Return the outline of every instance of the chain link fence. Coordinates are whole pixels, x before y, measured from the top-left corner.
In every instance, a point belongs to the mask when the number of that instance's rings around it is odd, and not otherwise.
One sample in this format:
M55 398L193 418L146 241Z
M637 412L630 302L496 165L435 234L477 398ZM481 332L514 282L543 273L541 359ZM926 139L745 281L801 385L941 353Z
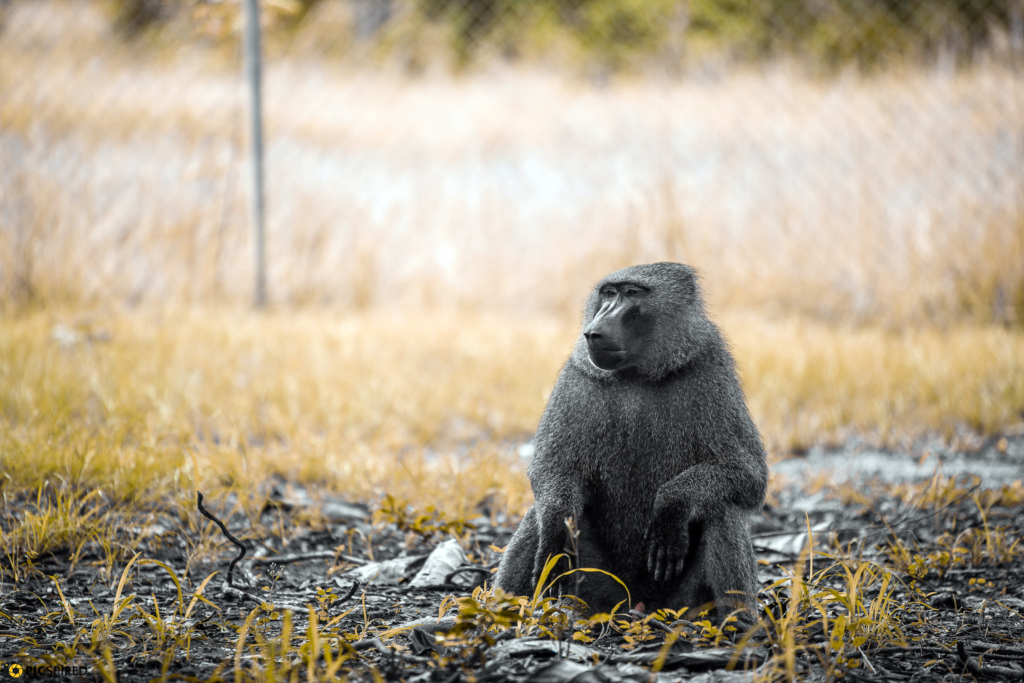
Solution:
M908 324L965 320L1018 324L1024 312L1024 0L264 0L268 290L272 305L367 307L438 306L523 312L575 312L589 284L612 268L639 261L670 259L696 264L716 307L757 307L842 321ZM247 102L241 64L241 3L227 0L8 0L0 4L0 296L3 305L250 301L253 278L247 199Z

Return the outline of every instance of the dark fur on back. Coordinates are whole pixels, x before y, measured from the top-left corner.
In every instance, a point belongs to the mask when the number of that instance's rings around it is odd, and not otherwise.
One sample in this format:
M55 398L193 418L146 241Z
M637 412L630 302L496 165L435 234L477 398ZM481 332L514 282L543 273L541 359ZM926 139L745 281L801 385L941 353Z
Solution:
M599 283L585 306L584 328L599 309L598 293L604 284L633 283L650 291L641 306L646 342L633 364L621 370L601 370L590 361L582 334L562 371L534 437L535 455L528 471L536 500L504 554L495 584L518 595L531 592L544 559L566 548L565 517L577 519L581 566L603 568L625 581L634 603L642 600L649 609L699 607L717 601L721 611L731 604L753 605L752 598L728 597L727 591L757 592L756 567L746 527L746 516L763 504L768 476L764 448L747 409L730 351L715 325L707 317L695 271L681 264L660 263L630 267L610 274ZM580 586L580 596L596 611L607 611L627 596L611 579L588 573ZM648 551L652 544L678 550L683 573L668 581L654 580L648 568Z

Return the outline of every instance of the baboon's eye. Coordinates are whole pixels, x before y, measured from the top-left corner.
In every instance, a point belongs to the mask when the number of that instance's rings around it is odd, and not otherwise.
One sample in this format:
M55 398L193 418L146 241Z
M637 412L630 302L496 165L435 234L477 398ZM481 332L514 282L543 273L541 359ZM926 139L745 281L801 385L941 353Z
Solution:
M605 288L600 291L600 295L605 298L610 297L615 295L615 290L611 288Z
M627 287L624 291L625 295L631 297L637 295L641 291L635 287Z

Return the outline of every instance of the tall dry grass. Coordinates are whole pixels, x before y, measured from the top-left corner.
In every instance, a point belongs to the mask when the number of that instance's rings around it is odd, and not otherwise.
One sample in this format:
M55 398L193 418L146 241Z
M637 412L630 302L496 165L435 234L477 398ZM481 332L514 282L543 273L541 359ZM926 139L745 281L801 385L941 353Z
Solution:
M267 101L270 292L277 304L356 308L403 305L575 315L580 293L605 271L628 263L662 259L684 260L702 268L717 305L802 313L826 320L896 326L964 320L1016 323L1024 319L1024 139L1024 80L1011 64L982 62L966 71L915 69L814 81L786 64L672 80L625 78L600 87L552 73L492 66L461 76L429 73L414 79L381 66L356 70L307 56L278 56L267 65ZM13 4L0 45L0 149L6 168L0 180L0 282L4 302L235 302L247 300L252 282L246 215L245 99L237 65L219 51L123 44L93 4L50 1Z
M387 493L422 507L433 505L462 516L486 498L494 509L521 512L530 499L517 446L529 439L577 331L567 320L472 314L343 313L282 311L260 316L225 308L83 315L49 310L9 319L0 328L0 460L4 490L12 495L48 482L78 490L102 489L108 497L148 501L174 494L189 508L196 485L210 495L230 491L257 496L261 483L276 475L368 500ZM892 443L929 434L950 437L1015 428L1024 412L1024 336L1001 328L972 326L940 331L845 330L797 319L771 322L745 314L729 314L719 320L734 346L752 413L773 453L847 437L852 431Z

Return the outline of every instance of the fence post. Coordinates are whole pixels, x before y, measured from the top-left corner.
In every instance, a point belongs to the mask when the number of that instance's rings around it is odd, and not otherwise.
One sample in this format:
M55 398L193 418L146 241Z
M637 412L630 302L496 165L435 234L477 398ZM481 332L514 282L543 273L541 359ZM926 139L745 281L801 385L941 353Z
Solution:
M258 0L245 0L245 5L247 17L244 44L245 67L250 93L252 171L251 220L255 245L255 281L254 302L255 308L264 308L267 303L267 283L266 279L264 173L261 87L262 73Z

